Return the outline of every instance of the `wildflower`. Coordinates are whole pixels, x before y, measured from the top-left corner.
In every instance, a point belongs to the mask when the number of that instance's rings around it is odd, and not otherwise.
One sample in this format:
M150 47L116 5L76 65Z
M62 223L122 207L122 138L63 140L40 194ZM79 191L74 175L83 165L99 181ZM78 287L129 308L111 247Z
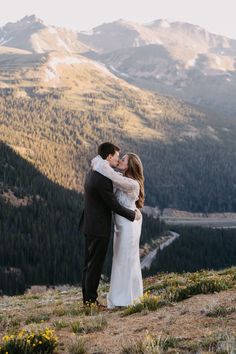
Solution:
M9 341L10 337L7 335L6 335L2 338L4 342L5 342Z

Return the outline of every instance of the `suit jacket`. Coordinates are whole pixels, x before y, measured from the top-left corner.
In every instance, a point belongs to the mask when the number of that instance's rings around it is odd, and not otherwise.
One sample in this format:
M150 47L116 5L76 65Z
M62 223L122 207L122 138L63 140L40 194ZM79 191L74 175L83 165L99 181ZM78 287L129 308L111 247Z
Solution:
M84 187L85 191L84 195L85 201L84 212L82 224L82 229L85 234L97 237L110 237L111 231L112 215L112 211L130 220L130 221L134 221L135 217L135 211L131 210L120 205L115 196L113 192L113 184L111 180L96 171L90 170L86 178Z

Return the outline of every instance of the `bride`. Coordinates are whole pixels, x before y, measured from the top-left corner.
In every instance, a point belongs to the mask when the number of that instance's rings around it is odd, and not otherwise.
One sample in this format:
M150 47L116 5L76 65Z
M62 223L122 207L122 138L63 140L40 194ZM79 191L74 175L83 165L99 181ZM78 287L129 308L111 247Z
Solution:
M113 248L113 255L110 288L107 298L107 304L108 308L113 308L117 306L128 306L138 302L143 294L143 287L139 251L139 242L141 233L142 219L131 222L127 219L117 214L114 215L115 228ZM117 167L122 173L114 171L107 161L98 155L92 161L92 169L100 173L113 181L116 196L120 204L130 209L142 208L144 203L144 179L142 163L139 157L133 153L127 153L119 162Z

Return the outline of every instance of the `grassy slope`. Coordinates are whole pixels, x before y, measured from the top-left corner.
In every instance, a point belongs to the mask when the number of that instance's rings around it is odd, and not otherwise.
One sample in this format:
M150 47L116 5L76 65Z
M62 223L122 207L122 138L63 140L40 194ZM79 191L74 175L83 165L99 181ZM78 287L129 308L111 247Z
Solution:
M150 353L147 349L148 343L156 349L155 353L160 353L164 350L169 353L201 353L216 352L221 348L223 353L234 353L229 349L234 347L236 333L235 329L236 313L236 271L234 267L223 271L213 272L207 271L195 273L177 274L162 274L145 280L145 289L152 289L150 294L146 296L145 304L154 295L158 288L166 289L167 282L176 291L192 282L192 286L197 284L200 280L208 284L210 279L221 285L223 288L229 286L229 289L209 294L197 294L181 301L176 302L172 301L167 303L154 311L150 311L146 308L141 312L124 317L125 310L98 313L95 309L86 314L82 307L81 296L81 289L74 287L61 287L54 290L32 289L30 293L23 296L13 297L5 297L1 300L0 333L4 334L18 331L23 328L35 329L47 326L54 328L59 339L59 353L67 353L72 342L84 340L88 353L122 353L141 353L141 351L135 351L138 345L143 348L143 353ZM103 283L100 287L100 300L104 301L107 285Z

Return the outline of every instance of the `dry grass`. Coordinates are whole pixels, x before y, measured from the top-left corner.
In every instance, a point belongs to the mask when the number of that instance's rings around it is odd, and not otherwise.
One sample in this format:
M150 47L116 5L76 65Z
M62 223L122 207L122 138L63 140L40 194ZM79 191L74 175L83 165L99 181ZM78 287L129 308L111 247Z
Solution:
M97 309L89 313L82 305L81 288L67 286L46 290L37 293L20 296L2 298L0 304L0 339L3 335L16 333L23 328L30 330L38 330L43 327L53 328L58 339L58 346L57 353L110 353L140 353L157 353L161 352L176 353L200 353L217 352L232 354L235 343L236 329L236 312L232 310L236 307L236 288L232 282L234 270L230 269L219 272L202 272L201 276L212 279L213 276L219 279L228 279L228 289L207 294L192 295L186 299L176 302L168 301L160 306L159 300L161 285L164 293L170 284L182 282L182 286L190 280L199 282L199 274L190 273L183 275L171 274L164 274L149 278L145 280L145 286L150 289L142 312L130 314L124 317L125 310L101 312ZM107 290L107 285L101 284L99 300L103 301ZM150 343L146 340L149 335Z

